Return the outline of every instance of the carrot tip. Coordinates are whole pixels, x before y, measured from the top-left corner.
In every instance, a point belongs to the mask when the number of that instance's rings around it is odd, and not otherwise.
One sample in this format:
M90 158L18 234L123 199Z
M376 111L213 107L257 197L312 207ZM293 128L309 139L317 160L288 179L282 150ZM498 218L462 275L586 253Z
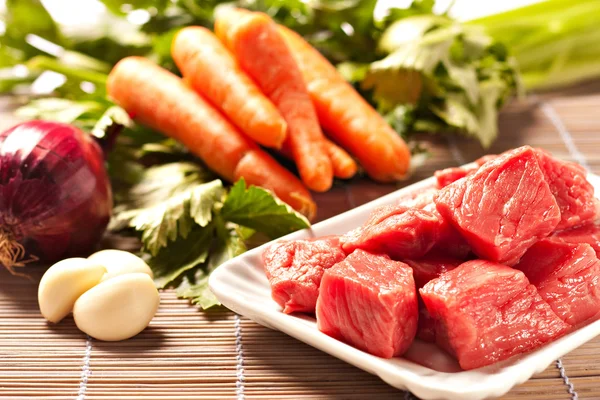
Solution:
M302 214L310 221L312 222L316 215L317 208L315 203L301 194L296 192L290 193L290 197L297 200L301 205L298 210Z

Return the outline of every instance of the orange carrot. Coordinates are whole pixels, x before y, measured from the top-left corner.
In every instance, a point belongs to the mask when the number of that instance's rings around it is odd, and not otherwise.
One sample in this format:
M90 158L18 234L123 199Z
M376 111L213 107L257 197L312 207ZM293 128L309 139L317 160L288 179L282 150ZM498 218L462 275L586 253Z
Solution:
M256 85L240 68L231 54L211 31L203 27L187 27L178 32L172 43L171 52L174 60L183 75L195 90L207 99L220 110L245 134L260 144L269 147L280 148L286 137L287 124L271 101L265 97Z
M314 217L315 206L308 191L295 176L278 164L239 131L211 105L198 95L179 78L148 60L140 57L127 57L115 65L108 78L107 91L111 98L142 123L163 133L181 142L194 154L201 158L207 166L224 178L232 182L244 176L246 183L264 187L272 191L283 200L309 217ZM252 160L261 160L253 165L258 171L251 171Z
M289 191L289 195L285 198L287 203L312 220L316 214L316 204L310 199L310 195L307 191L301 192L295 187L302 184L298 180L292 173L285 169L279 174L273 174L273 170L282 168L275 160L266 153L262 151L251 151L245 155L239 163L235 172L236 180L242 177L247 181L257 186L263 187L272 191Z
M347 179L351 178L356 174L358 167L354 160L345 150L329 140L325 138L325 146L333 167L334 176L341 179ZM292 152L287 141L280 150L280 153L287 158L292 159Z
M384 182L400 179L406 175L410 161L410 152L404 141L385 121L343 78L331 64L314 48L296 33L280 25L279 28L303 74L308 90L322 126L335 141L355 156L373 179Z
M241 66L256 82L261 89L276 106L288 124L288 138L293 157L303 181L311 189L317 191L326 191L332 186L333 168L326 151L320 125L301 73L282 36L278 31L277 26L266 14L231 9L216 16L215 29L217 35L233 53Z
M342 148L338 146L334 143L326 139L325 143L328 154L332 162L333 169L335 177L343 179L349 179L353 177L356 173L358 169L357 165L353 158Z

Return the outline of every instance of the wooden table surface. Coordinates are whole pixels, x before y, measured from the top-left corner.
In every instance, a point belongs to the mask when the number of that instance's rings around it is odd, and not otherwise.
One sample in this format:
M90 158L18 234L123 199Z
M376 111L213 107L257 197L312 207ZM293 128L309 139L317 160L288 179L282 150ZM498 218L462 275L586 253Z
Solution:
M176 297L172 291L163 291L160 311L149 328L133 339L119 343L104 343L87 338L76 329L71 317L55 326L48 326L39 314L36 297L37 283L15 278L1 270L0 275L0 398L107 399L411 399L411 395L392 388L377 378L316 350L281 333L269 330L223 309L205 313ZM502 112L500 123L500 138L489 151L494 153L525 144L544 148L561 158L577 161L592 172L600 173L600 83L583 85L563 92L530 97L518 104L514 102ZM432 157L409 181L393 185L380 185L367 180L359 180L337 185L328 193L316 195L320 221L377 198L402 186L429 176L437 169L464 164L486 153L478 144L469 140L438 136L423 138L431 150ZM556 363L502 398L507 400L600 399L600 337L561 358L562 368ZM0 120L1 127L12 125L16 120L6 112ZM12 99L0 99L0 107L8 108ZM34 270L34 275L39 276L42 271Z

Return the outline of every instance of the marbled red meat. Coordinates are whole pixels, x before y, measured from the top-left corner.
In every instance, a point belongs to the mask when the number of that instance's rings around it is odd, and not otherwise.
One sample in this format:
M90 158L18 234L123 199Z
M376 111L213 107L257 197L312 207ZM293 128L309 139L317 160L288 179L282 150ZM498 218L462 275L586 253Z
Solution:
M586 170L578 164L573 163L556 159L546 152L540 149L535 149L538 162L552 193L555 197L561 213L561 219L556 229L561 230L588 223L594 220L597 215L597 201L594 196L594 187L586 180Z
M416 260L405 260L403 261L413 269L413 275L417 289L421 288L431 280L439 277L443 273L452 270L462 264L464 260L455 259L447 256L429 255Z
M585 243L590 245L595 251L598 257L600 257L600 226L597 222L596 224L589 224L567 230L555 232L552 236L552 238L568 243Z
M456 181L460 179L465 177L474 172L480 167L475 166L473 167L452 167L441 170L435 171L434 175L436 179L438 188L443 188Z
M413 341L417 327L418 312L416 291L411 269L404 263L390 260L386 255L376 255L357 249L343 261L326 270L322 279L316 312L318 329L328 335L343 341L379 357L389 358L403 354Z
M570 327L556 315L521 271L499 264L483 260L475 260L467 262L431 281L420 290L421 295L430 314L436 321L436 339L438 344L456 357L463 369L468 370L485 366L534 349L565 334Z
M447 186L452 183L460 179L473 174L485 163L494 159L498 157L497 155L486 155L474 161L475 165L464 166L458 167L452 167L441 170L435 171L434 175L436 179L437 183L437 187L440 189Z
M417 289L421 288L431 280L437 278L443 273L451 270L459 266L463 261L448 257L432 255L428 255L418 260L404 260L405 263L411 267L413 271L413 275ZM419 301L419 317L416 337L424 341L431 342L435 342L435 320L431 317L418 293Z
M425 342L434 343L436 342L436 320L432 318L419 294L419 299L418 303L419 309L418 325L417 329L416 338L417 338Z
M587 244L576 244L561 242L554 239L544 239L532 246L515 267L524 272L529 280L537 289L542 298L550 305L553 310L562 320L571 325L578 326L600 317L600 263L593 248Z
M266 249L263 255L263 261L264 269L271 286L272 298L283 307L284 313L301 312L314 313L320 284L324 271L345 258L345 254L340 247L338 237L331 236L313 240L299 240L278 242Z
M561 217L559 207L538 164L535 151L530 146L523 146L500 156L486 163L474 174L459 180L440 190L435 202L439 213L452 224L467 241L475 254L481 258L509 265L514 265L530 246L551 233L560 221Z
M375 253L381 253L386 254L395 259L412 258L418 258L426 254L437 241L441 224L440 219L433 213L425 210L414 208L408 208L404 206L385 206L374 210L369 219L363 226L352 231L340 238L343 250L347 253L360 249Z
M434 199L436 195L439 190L433 187L428 188L423 190L403 197L398 201L398 205L404 206L408 208L417 208L422 209L426 208L432 204L434 204Z
M431 248L429 252L436 254L447 255L465 260L470 252L470 247L464 238L452 226L447 219L443 218L437 210L435 206L434 200L439 190L435 188L428 188L414 196L410 197L406 197L400 200L399 205L411 208L418 208L433 213L440 220L439 233L437 239Z

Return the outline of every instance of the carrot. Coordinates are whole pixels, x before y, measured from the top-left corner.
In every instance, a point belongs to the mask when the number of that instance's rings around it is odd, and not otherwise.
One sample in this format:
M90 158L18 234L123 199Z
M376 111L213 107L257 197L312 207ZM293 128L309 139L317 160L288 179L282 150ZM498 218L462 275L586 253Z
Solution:
M227 180L232 181L244 177L247 183L264 187L272 191L280 198L309 217L314 217L316 207L309 193L299 180L288 171L273 160L256 145L241 133L211 105L199 96L179 78L148 60L140 57L128 57L118 62L109 75L107 85L107 92L115 101L140 122L165 134L181 142L194 154L201 158L208 167ZM253 166L258 171L251 171L252 160L260 160Z
M303 192L298 191L296 185L302 185L292 173L285 169L279 174L273 174L273 170L282 168L273 158L263 151L251 151L245 155L239 163L235 172L236 180L242 177L247 181L257 186L263 187L272 191L289 191L286 202L303 214L311 221L316 214L316 204L310 199L310 195L307 191Z
M358 167L356 163L346 151L329 140L325 138L325 147L332 163L334 176L341 179L347 179L351 178L356 174ZM287 158L292 159L292 153L288 142L280 149L280 153Z
M206 98L219 109L246 135L260 144L269 147L280 148L286 137L287 124L271 101L265 97L256 85L240 68L231 54L211 31L203 27L187 27L178 32L172 43L171 52L174 60L184 77L196 91Z
M326 139L325 143L328 154L332 162L334 174L335 177L343 179L349 179L353 177L356 173L358 169L357 165L353 158L342 148L338 146L334 143Z
M402 179L408 171L410 160L410 152L406 144L375 110L371 107L320 53L296 33L280 25L279 28L303 74L308 90L322 126L335 141L355 156L373 179L384 182Z
M237 9L229 9L218 14L215 23L215 30L217 35L233 53L241 66L256 82L261 89L280 111L288 125L288 138L293 157L303 181L310 189L317 191L326 191L331 187L333 178L333 168L326 151L320 125L301 73L282 36L278 31L277 26L266 14L244 11Z

